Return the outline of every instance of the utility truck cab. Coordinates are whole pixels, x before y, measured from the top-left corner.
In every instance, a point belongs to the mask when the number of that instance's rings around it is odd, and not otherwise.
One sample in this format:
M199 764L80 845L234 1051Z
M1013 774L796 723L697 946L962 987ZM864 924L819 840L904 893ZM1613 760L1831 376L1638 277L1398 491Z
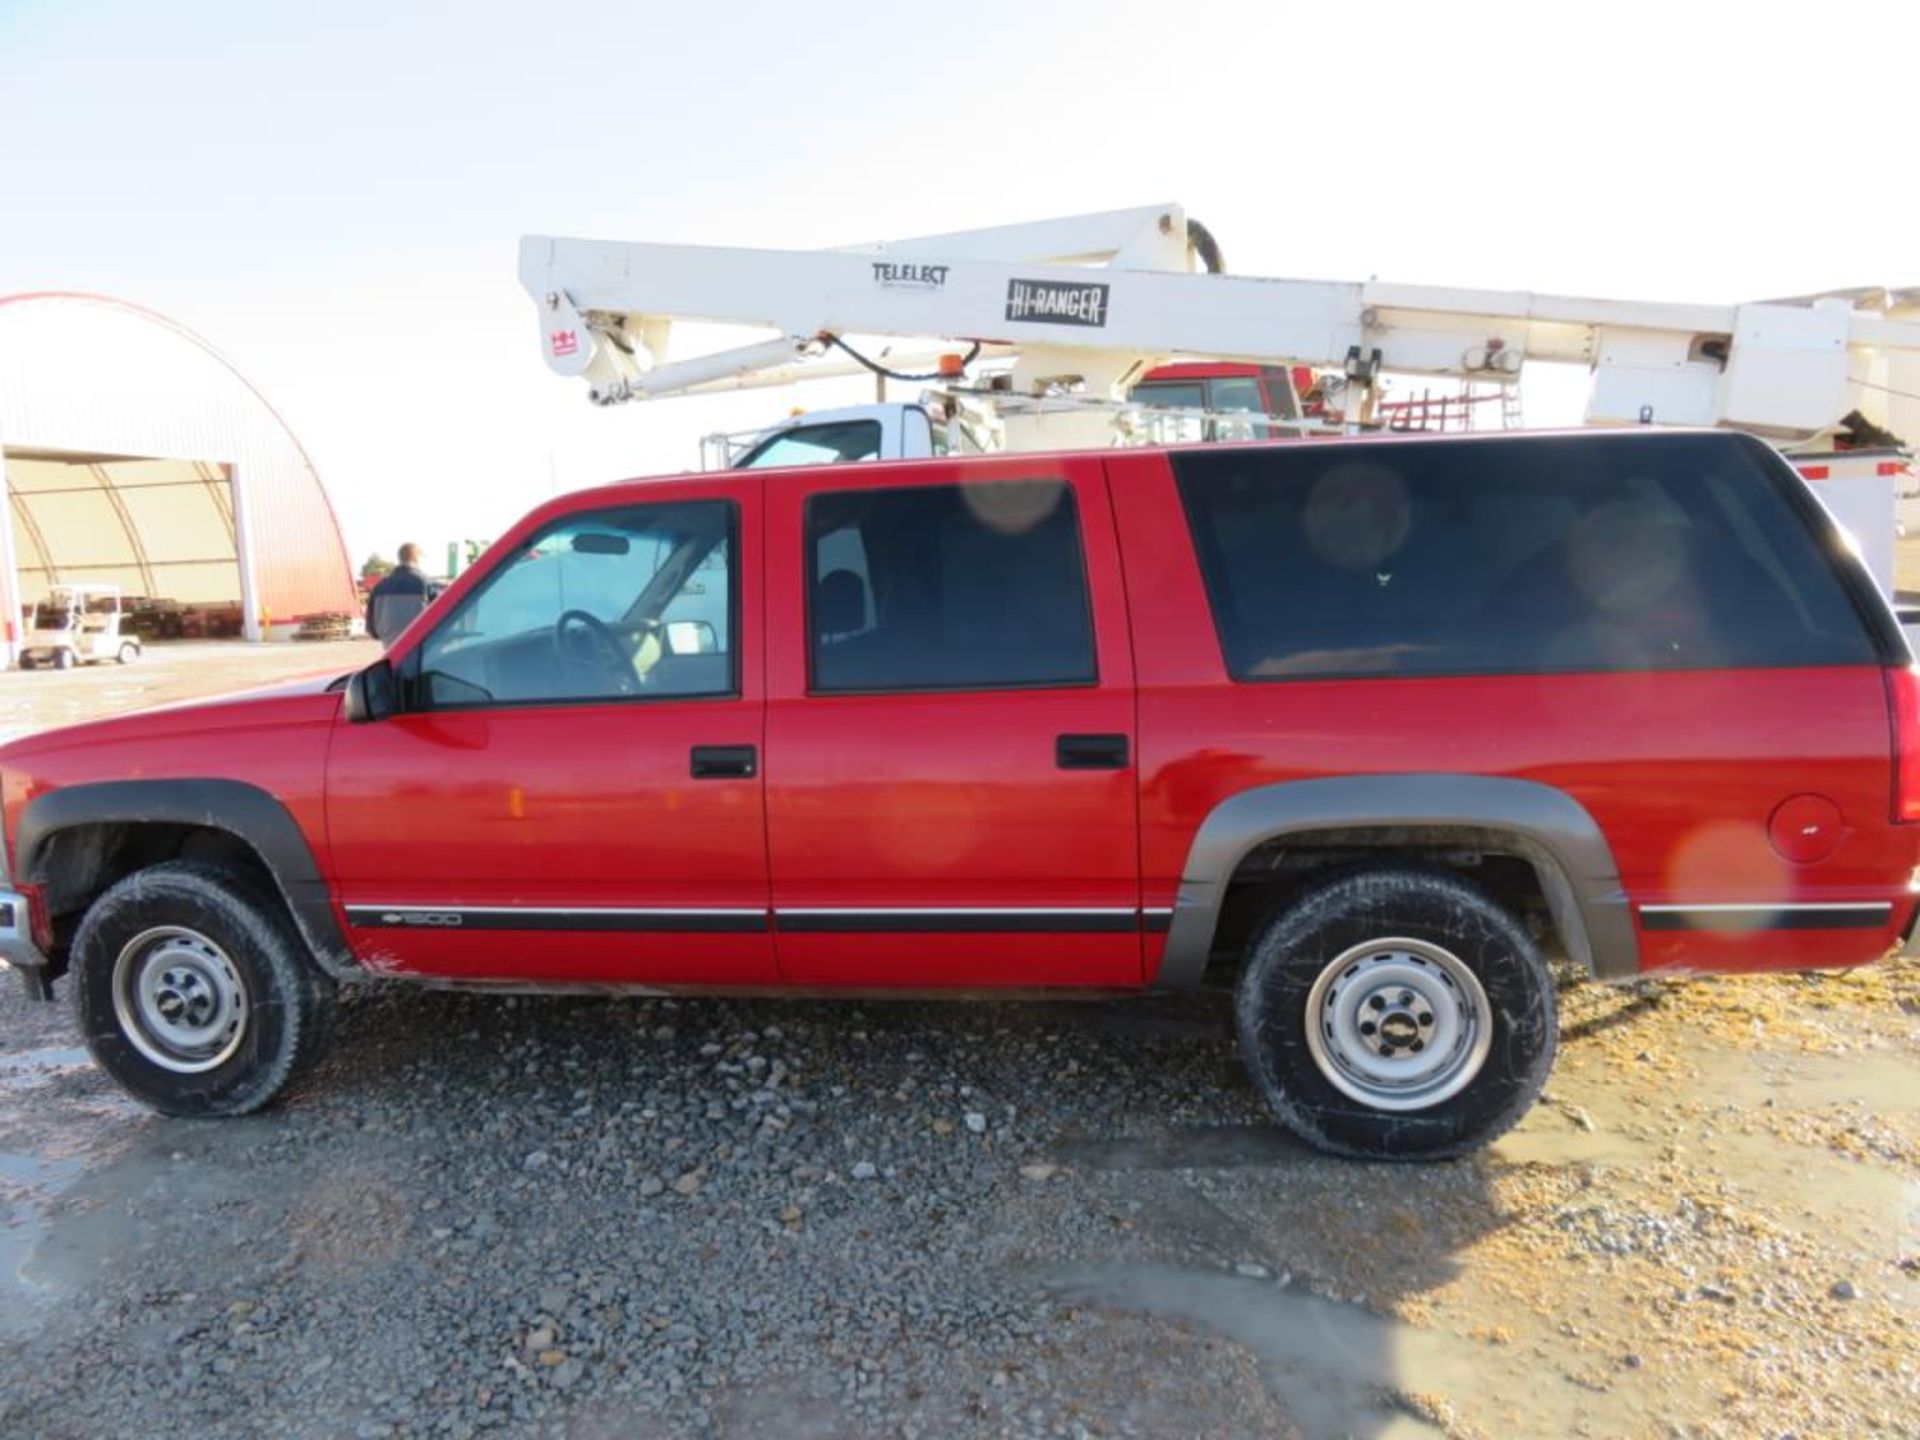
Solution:
M111 661L128 665L140 656L142 646L137 636L122 633L123 609L120 587L108 584L53 585L46 598L33 607L26 640L21 652L22 668L35 668L44 663L62 670L78 664Z
M765 429L707 435L702 442L702 469L763 469L860 462L931 459L951 454L987 453L1006 448L993 416L983 409L961 406L958 397L931 390L912 403L889 402L801 411ZM1313 411L1304 411L1295 385L1312 381L1312 372L1301 366L1297 376L1282 367L1220 363L1163 365L1147 373L1116 413L1132 441L1168 444L1275 438L1304 433L1296 423L1305 414L1320 416L1317 399Z
M702 442L702 469L766 469L879 460L923 459L948 454L947 424L922 404L880 403L796 413L768 429L708 435Z

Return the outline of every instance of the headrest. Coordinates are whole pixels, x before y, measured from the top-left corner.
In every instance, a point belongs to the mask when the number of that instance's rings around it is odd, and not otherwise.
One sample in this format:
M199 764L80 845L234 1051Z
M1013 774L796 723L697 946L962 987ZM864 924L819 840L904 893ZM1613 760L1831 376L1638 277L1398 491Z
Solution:
M862 630L866 624L866 600L864 583L858 574L846 568L837 568L824 575L818 583L814 599L813 627L815 634L833 636L850 634Z

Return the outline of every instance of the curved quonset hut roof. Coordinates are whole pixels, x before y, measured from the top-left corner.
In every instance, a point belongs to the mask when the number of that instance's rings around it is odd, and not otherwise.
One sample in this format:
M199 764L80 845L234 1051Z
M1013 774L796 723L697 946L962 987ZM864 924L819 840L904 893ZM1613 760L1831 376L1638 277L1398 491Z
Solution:
M45 292L0 296L0 447L5 453L16 563L25 588L48 581L110 580L129 591L190 601L239 598L243 549L258 614L276 625L307 614L355 611L358 595L337 519L312 462L279 414L234 365L194 332L152 311L104 296Z

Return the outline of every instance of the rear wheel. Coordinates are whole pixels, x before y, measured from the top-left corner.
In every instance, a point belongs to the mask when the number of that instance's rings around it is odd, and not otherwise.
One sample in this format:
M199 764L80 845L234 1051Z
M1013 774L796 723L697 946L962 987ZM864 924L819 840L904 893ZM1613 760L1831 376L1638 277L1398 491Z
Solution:
M97 1063L134 1096L164 1114L187 1117L236 1115L262 1108L319 1055L329 1029L335 1000L333 982L311 966L290 923L274 899L257 892L244 874L224 867L184 861L155 866L126 877L98 899L83 920L73 945L74 1004L83 1035Z
M132 663L138 658L140 651L138 644L127 640L119 646L116 657L118 663L124 666Z
M1278 1118L1312 1144L1337 1154L1394 1159L1442 1158L1476 1148L1504 1132L1534 1104L1551 1066L1557 1043L1556 1005L1550 974L1523 925L1479 890L1450 873L1379 868L1326 881L1273 916L1257 936L1239 986L1237 1009L1242 1050L1258 1087Z
M69 648L62 647L56 651L54 658L54 666L60 670L69 670L74 667L76 660L75 652Z

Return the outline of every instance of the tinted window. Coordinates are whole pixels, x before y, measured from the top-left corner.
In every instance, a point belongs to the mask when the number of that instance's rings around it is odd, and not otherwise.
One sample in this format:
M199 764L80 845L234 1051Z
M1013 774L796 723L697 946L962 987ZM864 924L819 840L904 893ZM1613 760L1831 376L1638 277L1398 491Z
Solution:
M1173 458L1229 671L1239 679L1876 663L1873 641L1809 523L1811 501L1758 445L1734 437L1631 435L1554 440L1341 446L1184 454Z
M735 468L764 468L852 462L878 458L882 442L882 428L878 420L857 420L797 426L779 433L762 442L736 463Z
M610 509L569 517L549 527L495 569L435 630L417 653L417 703L436 708L477 704L718 695L733 691L732 570L734 508L722 501L703 501Z
M1072 492L1059 482L1016 483L853 491L816 495L806 507L812 676L815 691L876 691L980 688L1092 683L1095 663L1083 560Z

